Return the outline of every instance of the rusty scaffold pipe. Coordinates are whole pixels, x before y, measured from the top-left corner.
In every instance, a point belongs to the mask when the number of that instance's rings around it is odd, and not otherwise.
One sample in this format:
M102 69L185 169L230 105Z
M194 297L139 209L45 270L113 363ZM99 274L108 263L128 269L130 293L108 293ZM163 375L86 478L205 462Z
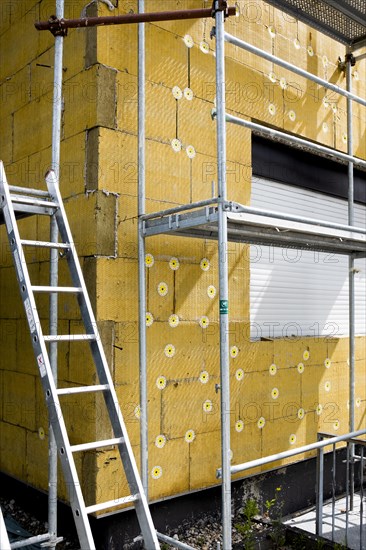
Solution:
M136 13L113 16L89 17L74 19L57 18L56 16L52 16L46 21L39 21L35 23L35 28L40 31L48 30L55 36L66 35L69 28L86 28L99 26L131 24L179 20L198 19L211 17L215 17L216 11L223 11L226 18L227 17L236 15L236 6L228 7L225 0L219 1L219 8L207 8L188 10L183 10L143 13Z

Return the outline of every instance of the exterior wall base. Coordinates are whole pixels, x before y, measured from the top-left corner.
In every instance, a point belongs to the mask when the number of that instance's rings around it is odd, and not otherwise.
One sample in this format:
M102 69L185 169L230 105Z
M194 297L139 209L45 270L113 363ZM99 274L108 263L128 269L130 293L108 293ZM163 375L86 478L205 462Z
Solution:
M260 505L274 496L277 487L281 487L282 510L283 516L308 508L315 504L316 458L311 458L288 466L232 482L233 512L242 507L248 499L255 499ZM213 488L163 500L152 504L151 509L155 527L160 532L171 533L185 525L192 526L199 520L211 517L219 521L221 505L221 487ZM97 519L91 517L91 524L97 547L101 550L130 550L139 548L139 544L133 544L133 539L139 535L139 528L134 510L128 510L123 512L108 515ZM42 520L47 522L47 495L5 474L0 474L0 481L2 489L2 496L15 499L25 510L30 509L31 513ZM74 524L70 508L63 503L58 504L59 535L75 534ZM342 493L345 489L345 449L339 449L337 453L337 493ZM324 498L331 497L331 483L332 453L325 454L324 473Z

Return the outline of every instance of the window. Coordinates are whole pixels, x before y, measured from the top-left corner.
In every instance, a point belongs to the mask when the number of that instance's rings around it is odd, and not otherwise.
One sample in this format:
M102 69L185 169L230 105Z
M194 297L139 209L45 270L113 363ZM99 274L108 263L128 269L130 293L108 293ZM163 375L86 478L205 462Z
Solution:
M251 249L250 278L251 337L255 339L259 338L315 336L346 336L349 331L348 284L349 262L348 256L293 249L278 248L252 245ZM344 224L348 223L348 205L345 199L262 177L254 176L252 184L252 206L285 213ZM356 259L355 267L356 334L366 334L366 259ZM355 204L355 226L366 227L366 208L364 204Z

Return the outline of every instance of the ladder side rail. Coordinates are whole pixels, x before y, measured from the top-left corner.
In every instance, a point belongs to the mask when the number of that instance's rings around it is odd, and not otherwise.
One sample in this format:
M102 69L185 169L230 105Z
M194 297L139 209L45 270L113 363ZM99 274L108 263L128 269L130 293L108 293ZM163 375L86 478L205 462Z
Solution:
M100 384L105 384L109 385L109 391L103 392L115 438L123 438L124 442L118 445L120 455L131 494L139 494L139 498L135 502L135 507L146 546L150 550L160 548L137 466L125 423L122 415L112 377L102 344L94 314L89 297L80 263L76 251L70 227L67 218L57 179L55 174L51 169L46 175L46 182L50 194L59 206L55 214L62 241L70 245L70 252L66 255L73 284L83 289L83 293L77 294L82 318L87 331L95 333L95 340L89 342L99 379Z
M79 537L82 546L91 550L95 550L95 547L86 511L84 500L79 483L74 483L78 476L57 392L52 373L47 349L44 339L28 271L10 195L3 163L0 161L0 205L3 211L7 233L16 271L21 296L31 336L32 344L39 371L52 426L56 439L72 508Z

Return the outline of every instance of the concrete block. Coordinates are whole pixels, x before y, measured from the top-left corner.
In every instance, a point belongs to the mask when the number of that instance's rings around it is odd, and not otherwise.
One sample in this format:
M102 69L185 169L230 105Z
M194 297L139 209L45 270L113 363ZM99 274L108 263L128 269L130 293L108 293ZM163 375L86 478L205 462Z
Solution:
M77 250L79 256L95 254L99 254L112 257L115 253L116 197L112 194L105 193L73 196L65 202L65 207ZM83 204L83 217L80 216L80 204ZM88 235L88 239L86 242L83 235ZM94 228L90 225L92 220L94 220ZM86 224L89 230L84 229Z
M64 134L66 138L76 134L83 130L91 128L95 126L103 126L111 128L115 128L116 102L116 71L102 65L96 65L67 80L64 85L65 114L64 119Z
M27 483L33 487L43 490L48 490L48 438L40 439L38 432L31 432L27 431L26 436L26 449L27 453L25 462L26 478Z
M33 376L16 372L5 371L3 380L6 399L3 405L3 417L5 422L23 427L30 430L35 430L35 377Z
M180 439L167 439L166 443L163 448L159 448L154 444L150 445L149 450L149 496L154 500L159 499L170 494L178 494L186 491L190 489L189 476L190 478L190 457L191 447L195 442L190 444Z
M39 375L35 380L35 385L36 389L35 396L35 404L36 418L35 416L36 430L38 436L44 434L47 438L49 431L49 418L48 411L46 403L45 395L41 381ZM63 382L59 376L58 383L58 387L63 387ZM34 369L36 368L34 365Z
M15 367L16 361L17 330L17 322L15 319L3 318L0 323L0 345L1 349L6 350L6 354L2 354L0 360L1 370L7 370L11 371Z
M30 76L30 94L31 100L36 100L45 95L51 104L53 100L53 76L54 54L54 46L53 43L51 47L39 55L27 66ZM39 33L39 35L44 34L48 34L48 32L44 33Z
M176 311L177 313L179 309L174 310L175 291L176 285L175 272L169 268L168 262L164 261L158 257L157 257L153 266L147 272L147 283L148 295L147 308L153 312L155 319L159 320L166 319Z
M22 305L22 316L17 320L16 325L17 334L16 335L16 360L12 368L19 372L29 374L33 376L38 376L37 364L35 359L28 324L25 318L24 310Z
M358 360L365 359L366 355L366 339L364 336L360 336L355 338L355 354L356 360Z
M281 88L270 81L268 77L254 70L238 71L238 64L233 60L229 58L227 61L227 108L235 114L244 115L261 120L266 123L277 126L281 128L283 125L283 98Z
M100 128L98 137L88 133L87 152L87 186L91 185L91 189L95 188L97 180L100 188L121 193L135 195L137 186L137 137L125 133L112 131L105 128ZM96 149L98 143L100 161L94 156Z
M92 359L89 343L88 341L78 341L76 342L70 342L69 346L68 357L69 370L67 380L73 383L85 385L98 383L96 371ZM85 328L81 320L77 321L70 321L68 331L72 334L85 334Z
M181 38L177 36L170 31L166 31L154 25L149 25L146 34L146 44L147 50L146 63L149 68L149 79L154 82L163 84L171 88L184 82L187 77L188 67L188 57L187 48Z
M163 391L162 396L162 410L161 427L164 434L171 439L174 438L184 438L189 430L193 430L196 435L208 432L213 432L218 429L220 424L219 407L219 399L217 395L213 384L207 385L200 382L196 377L191 378L172 375L167 386ZM189 415L182 415L179 404L183 402L189 411ZM168 368L166 370L162 372L168 372Z
M137 281L137 262L131 261L122 261L118 259L113 260L101 258L97 264L97 284L96 282L98 320L126 321L137 318L137 292L138 288ZM108 285L104 285L106 280L108 280Z
M84 167L85 161L85 135L83 131L81 133L61 141L61 151L60 155L61 159L60 172L60 186L63 199L84 192L85 186L85 171ZM36 188L42 188L45 186L44 179L46 172L51 168L51 148L49 147L30 156L27 174L27 185Z
M164 86L163 84L146 81L146 134L147 138L159 138L159 140L168 141L174 137L176 133L176 115L177 101L173 96L171 88ZM117 89L118 93L117 110L117 127L123 131L137 134L138 85L137 82L137 76L121 72L117 76ZM158 107L163 104L165 107L163 113ZM182 102L178 102L178 108Z
M136 379L132 384L123 382L121 385L117 385L117 394L122 413L132 445L138 445L140 440L140 407L139 386ZM149 386L148 397L148 434L160 433L162 429L162 412L161 396L159 392L155 392L153 384L155 383L148 372L149 379L148 382Z
M9 164L12 160L13 148L13 116L9 115L2 117L3 132L2 130L0 138L0 143L1 157L5 165Z
M210 271L204 272L198 263L193 264L182 264L177 273L175 286L176 292L176 312L182 319L199 321L202 316L214 315L214 319L217 319L217 314L215 310L217 307L217 302L214 310L213 300L208 295L208 289L211 285L218 289L217 282L217 271L213 272L213 268L210 266Z
M60 186L63 198L78 194L84 191L85 187L85 163L86 137L84 132L82 132L69 139L62 140L61 147Z
M13 266L10 267L2 268L0 270L1 298L0 305L0 318L11 319L15 319L20 318L23 312L23 306L19 294L19 288L17 282L15 271Z
M138 384L139 372L139 362L138 339L138 325L137 321L127 321L125 322L116 323L115 363L114 376L115 383L123 385L134 384Z
M246 374L247 373L260 371L269 372L270 367L273 362L273 341L250 341L250 336L247 325L237 322L239 323L231 323L229 336L230 340L230 346L235 346L238 348L236 357L231 357L231 365L232 369L242 368Z
M7 473L20 480L25 480L25 467L24 458L26 455L26 429L6 422L1 422L0 455L0 467L2 472Z
M111 437L111 431L103 396L79 394L78 395L62 396L61 407L69 436L71 444L84 443L101 439L107 439Z
M231 463L233 465L243 463L247 461L253 460L263 455L262 446L263 448L263 430L259 429L256 422L245 422L242 431L238 431L235 427L231 432L231 449L233 456ZM240 473L233 477L233 479L237 479L249 475L255 474L261 472L260 468L255 468L242 473ZM242 417L233 415L232 419L233 425L236 426L238 421L243 420ZM241 424L237 424L240 428L241 428Z
M313 417L308 414L302 419L295 422L288 422L287 419L278 419L270 425L266 423L262 430L263 444L262 452L264 456L269 456L285 450L289 450L293 446L301 446L300 441L306 441L306 443L315 442L317 438L316 433L316 429L317 425L314 421ZM276 461L262 467L262 472L269 469L279 467L306 457L314 456L314 453L305 453L292 458L280 461ZM295 443L289 443L291 442L295 440Z
M3 56L0 72L0 81L22 69L28 63L37 57L39 50L40 34L33 31L34 20L38 18L39 11L38 6L34 6L20 17L16 19L16 24L11 26L0 37L0 45L1 51L5 51L10 52L16 49L17 53L16 57L8 54ZM12 10L16 3L12 1L11 5L4 6L5 14L7 9Z
M117 72L117 127L122 131L132 133L137 135L138 101L138 84L137 75L123 72ZM152 86L148 81L145 87L146 91ZM149 120L150 116L145 118Z
M18 160L50 146L51 140L51 133L50 122L52 119L52 103L46 95L29 103L14 113L14 159ZM28 138L31 134L35 139L29 140Z
M125 25L123 26L99 27L97 37L97 58L99 62L108 66L112 67L129 74L137 75L137 25ZM120 53L119 46L123 43L129 45L125 49L123 56ZM86 59L90 64L89 54Z
M365 120L361 115L360 117L353 117L354 137L354 155L364 159L366 158L366 137L362 130L364 128Z
M210 51L208 54L203 53L196 42L190 50L190 86L196 98L207 100L213 103L213 99L215 95L215 59L213 54L214 52L215 43L206 36L205 42L209 45ZM183 89L188 85L184 82ZM201 36L199 41L203 41L203 36ZM209 23L207 28L210 29Z
M146 169L146 193L147 197L155 200L161 200L165 202L179 204L186 204L190 202L190 184L191 162L194 163L196 159L190 160L187 155L185 149L177 153L172 149L170 143L162 143L149 140L146 144L146 156L147 160ZM186 142L185 146L191 145Z
M10 27L11 23L11 13L12 9L11 4L7 4L3 6L2 7L0 14L0 35L1 35L7 31Z
M1 403L2 405L4 401L4 390L3 371L3 367L1 364L0 377L0 396ZM3 407L1 404L0 408L0 422L4 421L3 420Z
M241 156L241 161L233 161L229 160L227 163L227 184L228 196L233 200L244 204L249 202L251 182L251 168L250 164L245 164L245 150L248 146L245 138L246 130L243 128L228 126L228 150L229 158L235 158L238 149L241 145L243 149ZM192 202L203 200L211 197L213 189L217 197L217 164L215 156L209 156L198 153L192 162L191 193L191 198ZM240 131L235 140L233 134L229 131L234 128Z
M324 403L320 402L323 396L320 392L320 387L323 382L325 375L325 368L319 365L305 365L304 371L301 375L301 394L302 398L301 402L301 406L306 412L313 411L315 415L319 402L323 407Z
M197 26L201 28L202 22L200 21L201 25L197 25L197 21L193 20L176 20L178 21L164 22L157 22L156 26L169 31L183 37L187 33L193 34L191 33ZM198 7L194 0L172 0L170 9L175 10L181 10L194 9ZM151 11L159 11L162 9L161 4L158 0L147 0L147 8Z
M93 257L87 257L83 258L81 263L85 282L91 304L94 312L96 313L96 266L97 260Z
M336 363L339 362L346 362L349 357L349 342L348 338L335 338L333 339L328 339L327 344L327 356L331 361Z
M22 69L15 73L10 75L0 87L0 108L3 116L13 113L24 105L29 102L31 98L30 93L30 69L28 65Z
M99 147L100 141L99 139L101 130L98 126L87 131L85 135L86 140L85 147L85 188L88 190L93 190L98 189L99 161Z
M212 106L206 101L202 100L195 96L192 101L181 99L178 103L178 137L185 146L193 145L197 152L212 156L216 156L216 138L215 123L211 118L211 114Z
M98 329L102 342L103 349L105 354L110 371L113 375L114 369L114 354L115 350L116 330L115 322L107 321L102 322L98 322Z
M105 502L111 500L116 500L124 496L128 496L130 492L119 455L118 449L114 448L111 448L100 451L95 459L95 464L91 473L89 467L85 470L85 474L90 480L90 489L94 491L88 490L91 505L97 502ZM117 508L113 508L114 512Z
M134 197L127 195L121 195L119 199L118 206L119 218L117 238L118 248L118 257L125 257L131 259L137 259L138 254L137 233L138 229L137 218L137 214L138 210L136 197Z
M87 54L90 49L92 41L91 36L93 34L90 30L82 31L75 29L69 29L67 40L64 41L64 61L65 77L68 78L80 72L89 65L86 61ZM80 12L77 8L73 10L77 13L76 18L80 17L80 13L84 6L82 2L79 2L80 6ZM90 65L97 63L94 60Z
M189 445L190 463L190 490L201 487L207 487L217 485L216 473L216 469L221 466L220 445L220 432L217 431L212 433L202 433L197 436L192 443L188 444L183 440L185 445ZM208 459L210 463L210 467L208 467Z

